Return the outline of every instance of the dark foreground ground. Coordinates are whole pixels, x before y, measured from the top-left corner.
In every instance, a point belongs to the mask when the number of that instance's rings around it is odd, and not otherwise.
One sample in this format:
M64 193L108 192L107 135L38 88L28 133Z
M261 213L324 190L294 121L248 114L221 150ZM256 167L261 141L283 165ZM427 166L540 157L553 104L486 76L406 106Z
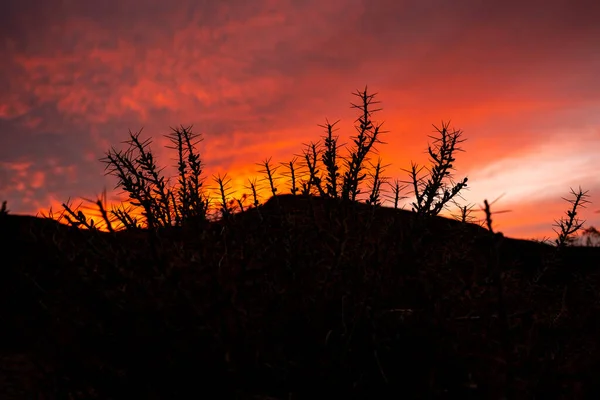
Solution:
M364 206L352 207L317 199L300 199L285 196L239 215L229 222L150 232L97 233L78 230L33 217L4 215L0 220L0 399L236 398L241 399L383 398L597 398L600 394L600 297L599 248L568 248L559 254L553 246L495 236L482 228L441 218L420 223L412 213Z

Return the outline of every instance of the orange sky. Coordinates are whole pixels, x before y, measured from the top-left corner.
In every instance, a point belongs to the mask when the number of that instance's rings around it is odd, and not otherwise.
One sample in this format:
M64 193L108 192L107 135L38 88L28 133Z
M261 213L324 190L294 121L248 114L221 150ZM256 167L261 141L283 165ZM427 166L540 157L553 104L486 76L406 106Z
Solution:
M208 174L227 172L236 184L258 175L256 164L271 156L274 162L286 162L303 149L300 143L318 139L323 130L316 125L341 118L339 134L346 143L356 112L350 109L351 93L368 85L378 96L384 110L375 116L389 132L382 138L390 144L379 147L390 177L404 179L411 160L422 163L432 125L452 119L452 127L464 130L464 153L458 154L456 177L469 176L469 191L463 193L466 203L480 204L506 193L493 207L513 210L495 217L498 229L510 236L527 238L553 236L552 224L566 209L570 187L588 189L592 203L580 214L591 225L600 227L600 161L600 6L596 0L501 1L441 0L254 0L205 1L111 0L101 1L7 0L0 7L0 197L13 213L34 213L78 196L90 198L115 185L113 178L103 176L104 165L98 161L110 147L126 139L128 131L144 128L144 137L153 136L157 142L153 149L162 163L169 164L171 155L160 148L160 136L169 132L169 126L191 125L206 138L200 148Z

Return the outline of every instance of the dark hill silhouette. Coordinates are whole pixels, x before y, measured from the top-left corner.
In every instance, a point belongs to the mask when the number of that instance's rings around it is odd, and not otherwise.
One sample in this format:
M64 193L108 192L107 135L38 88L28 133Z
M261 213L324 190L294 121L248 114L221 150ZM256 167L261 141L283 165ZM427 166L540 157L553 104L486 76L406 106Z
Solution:
M315 197L282 195L225 220L191 228L164 228L156 232L86 232L40 218L2 214L0 221L2 252L0 316L2 320L0 371L8 378L0 382L0 396L11 390L25 399L41 392L52 398L158 398L175 398L192 394L200 396L216 390L224 398L306 398L325 395L338 397L383 398L386 394L411 397L473 396L492 399L505 385L509 375L518 393L572 398L582 386L588 394L596 390L596 371L600 370L600 354L594 346L600 333L597 327L600 275L596 268L600 249L567 248L560 254L554 246L490 234L485 228L438 216L420 222L412 212ZM560 349L561 357L546 352L548 348Z

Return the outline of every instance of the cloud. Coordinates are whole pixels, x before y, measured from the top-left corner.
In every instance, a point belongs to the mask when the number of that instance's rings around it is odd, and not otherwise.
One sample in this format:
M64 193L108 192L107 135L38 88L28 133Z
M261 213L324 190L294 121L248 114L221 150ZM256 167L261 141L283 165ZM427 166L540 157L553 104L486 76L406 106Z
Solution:
M471 175L471 183L475 191L471 191L470 196L482 198L500 192L505 192L504 203L517 204L525 202L535 202L550 197L560 197L569 186L576 188L583 182L592 187L600 187L600 136L595 131L586 134L579 134L580 141L571 141L567 139L568 135L563 133L550 138L521 154L515 154L491 162L481 169L473 171Z

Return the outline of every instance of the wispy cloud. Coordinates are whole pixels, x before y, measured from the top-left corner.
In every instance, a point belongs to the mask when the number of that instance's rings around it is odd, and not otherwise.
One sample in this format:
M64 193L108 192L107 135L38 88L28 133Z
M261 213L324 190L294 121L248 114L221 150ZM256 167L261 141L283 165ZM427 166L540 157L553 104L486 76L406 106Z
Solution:
M470 174L472 189L467 197L479 199L499 193L506 194L503 198L504 203L515 205L526 202L534 202L548 198L564 196L569 187L576 188L583 183L590 189L600 189L600 173L598 169L600 165L600 136L597 131L590 134L580 133L577 141L568 140L569 134L556 135L522 153L516 153L504 158L500 158L491 162L487 165L475 170Z

